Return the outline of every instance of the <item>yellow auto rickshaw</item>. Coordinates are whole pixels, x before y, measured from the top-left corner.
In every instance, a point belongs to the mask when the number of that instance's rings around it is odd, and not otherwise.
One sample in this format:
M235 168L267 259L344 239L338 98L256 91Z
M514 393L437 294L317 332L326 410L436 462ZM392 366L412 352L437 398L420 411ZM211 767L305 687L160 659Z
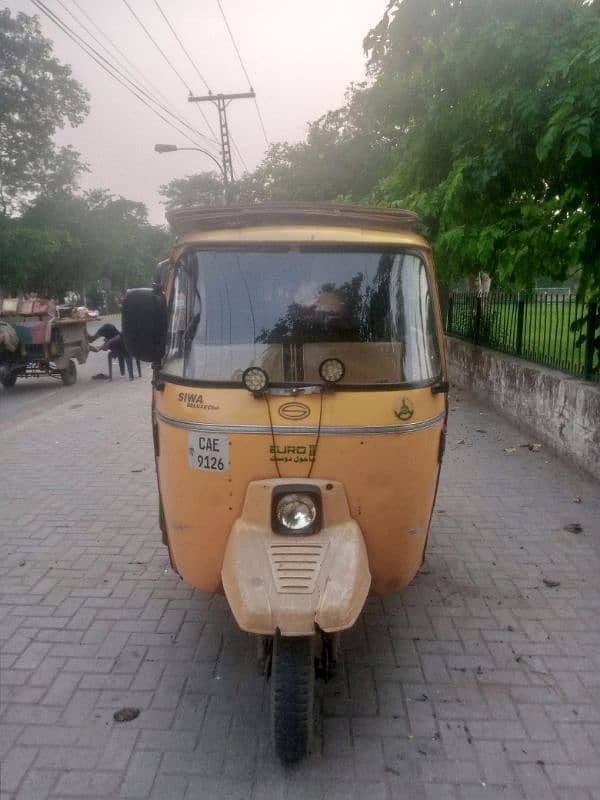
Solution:
M262 663L271 680L271 703L275 749L284 763L298 760L310 750L315 673L326 678L335 667L337 634L355 624L369 593L382 594L401 590L413 579L423 561L444 446L448 390L441 318L430 247L416 231L417 218L409 211L330 206L254 206L176 210L167 216L178 237L170 261L161 263L153 288L130 290L123 306L123 334L132 356L153 363L153 425L161 525L173 568L194 587L209 592L223 590L239 627L260 637Z

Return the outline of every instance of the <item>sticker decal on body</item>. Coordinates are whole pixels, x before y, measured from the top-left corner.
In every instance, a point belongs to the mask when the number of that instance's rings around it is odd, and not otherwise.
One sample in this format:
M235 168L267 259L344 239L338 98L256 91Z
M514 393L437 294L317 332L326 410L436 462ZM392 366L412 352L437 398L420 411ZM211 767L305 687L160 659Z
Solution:
M415 408L414 404L411 399L402 396L401 403L396 403L394 407L394 412L397 418L403 421L410 420L414 414Z
M307 462L311 463L315 461L317 446L312 444L307 446L281 445L271 445L269 448L270 460L280 463L298 463Z
M206 411L210 411L219 410L220 407L206 400L202 393L187 391L185 392L179 392L177 396L178 400L188 408Z
M195 469L220 473L225 473L229 471L229 438L225 436L212 434L208 435L203 435L196 433L190 433L188 437L188 456L190 466Z
M306 419L311 413L310 407L303 403L295 401L282 404L278 409L278 414L288 420L300 421Z

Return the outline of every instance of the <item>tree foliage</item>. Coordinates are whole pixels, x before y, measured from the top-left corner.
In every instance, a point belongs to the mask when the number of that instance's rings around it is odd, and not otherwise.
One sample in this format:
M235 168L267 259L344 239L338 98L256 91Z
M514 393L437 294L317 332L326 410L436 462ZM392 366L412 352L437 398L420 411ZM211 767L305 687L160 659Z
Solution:
M330 111L310 125L305 142L272 144L262 164L235 183L236 198L241 201L302 200L354 202L412 208L418 212L433 246L442 279L448 281L484 269L505 286L529 287L539 275L577 281L581 293L600 294L599 112L600 22L596 0L390 0L384 16L365 39L368 80L350 87L343 107ZM221 204L221 181L215 173L203 173L169 183L160 190L168 208L199 204ZM24 176L15 193L42 191L47 198L68 196L78 162L74 154L71 168L63 152L63 173L55 167L40 172L32 155L31 166L14 172ZM49 254L75 234L66 224L28 228L29 215L24 213L19 234L34 261L45 246ZM81 93L78 102L62 99L48 119L76 121L83 110ZM113 220L124 239L146 224L138 219L133 228ZM33 49L52 61L50 51L37 43ZM35 39L31 23L20 22L21 29ZM106 203L116 215L121 198ZM100 254L104 245L98 243L98 265L107 263ZM135 209L127 208L127 219L136 218ZM0 30L8 25L5 13Z
M484 269L505 285L529 287L540 274L559 281L576 275L581 291L600 291L599 117L600 35L598 4L581 0L390 0L386 13L365 39L369 81L350 88L345 105L312 123L305 142L273 145L259 168L237 184L242 200L337 200L413 208L421 215L425 232L431 238L442 278L448 281Z
M215 171L209 171L179 179L175 179L160 187L159 193L164 198L163 203L168 210L193 206L197 205L218 206L223 204L224 191L221 177Z
M168 253L171 237L164 228L148 224L146 206L100 190L95 190L79 196L69 193L38 198L20 218L0 218L0 264L4 265L2 281L6 292L31 291L62 297L67 290L76 289L81 291L94 285L101 278L109 278L113 289L119 291L133 286L146 285L150 282L155 263Z
M598 170L599 144L597 86L600 62L600 29L596 7L568 0L524 0L404 3L393 1L387 16L367 39L374 82L372 92L382 95L382 112L391 82L403 113L398 136L398 162L390 174L380 181L371 196L378 203L412 206L421 216L435 246L437 258L451 276L485 269L505 283L527 286L541 273L561 280L579 271L582 290L599 281ZM434 19L428 34L425 23Z
M30 291L61 297L68 290L84 291L93 287L101 276L109 278L115 291L150 282L155 263L168 252L171 237L163 228L148 224L146 206L100 190L77 194L76 178L83 168L78 154L71 148L57 148L53 141L54 131L66 124L78 125L87 113L88 94L71 76L70 68L59 63L52 55L52 43L42 36L37 18L19 14L13 18L8 10L0 11L0 292Z
M88 94L71 75L70 67L62 64L52 56L52 43L42 36L37 18L20 13L13 17L8 8L0 11L0 213L14 212L25 198L40 192L51 193L72 185L76 176L84 168L77 153L71 148L57 147L53 140L56 130L68 124L77 125L82 122L88 111Z
M318 201L344 198L360 197L368 193L377 179L385 175L393 165L392 154L387 143L366 126L368 114L361 102L365 98L364 86L352 86L348 94L348 105L328 113L310 125L306 141L297 144L279 143L271 145L266 157L254 172L246 175L236 184L240 199L247 201L282 200L305 201Z

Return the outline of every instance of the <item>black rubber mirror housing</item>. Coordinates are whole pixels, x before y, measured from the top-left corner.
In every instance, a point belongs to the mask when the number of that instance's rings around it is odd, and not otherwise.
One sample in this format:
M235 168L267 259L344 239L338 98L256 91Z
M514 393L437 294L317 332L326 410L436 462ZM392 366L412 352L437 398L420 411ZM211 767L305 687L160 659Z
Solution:
M128 291L123 302L122 313L122 333L125 346L130 354L141 361L157 364L163 360L166 350L168 319L168 313L166 299L163 292L157 288L136 288Z

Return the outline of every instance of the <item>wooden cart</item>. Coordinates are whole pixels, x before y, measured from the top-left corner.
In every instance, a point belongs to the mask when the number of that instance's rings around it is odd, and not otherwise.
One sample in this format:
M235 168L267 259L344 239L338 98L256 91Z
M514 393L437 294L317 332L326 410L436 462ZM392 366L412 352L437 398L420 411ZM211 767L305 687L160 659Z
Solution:
M2 301L0 309L0 320L15 331L16 336L6 337L4 341L0 341L0 383L7 389L12 388L18 378L42 377L47 375L61 380L65 386L75 384L77 377L77 362L82 365L87 359L89 351L85 319L59 318L55 304L48 300L25 300L9 298Z

